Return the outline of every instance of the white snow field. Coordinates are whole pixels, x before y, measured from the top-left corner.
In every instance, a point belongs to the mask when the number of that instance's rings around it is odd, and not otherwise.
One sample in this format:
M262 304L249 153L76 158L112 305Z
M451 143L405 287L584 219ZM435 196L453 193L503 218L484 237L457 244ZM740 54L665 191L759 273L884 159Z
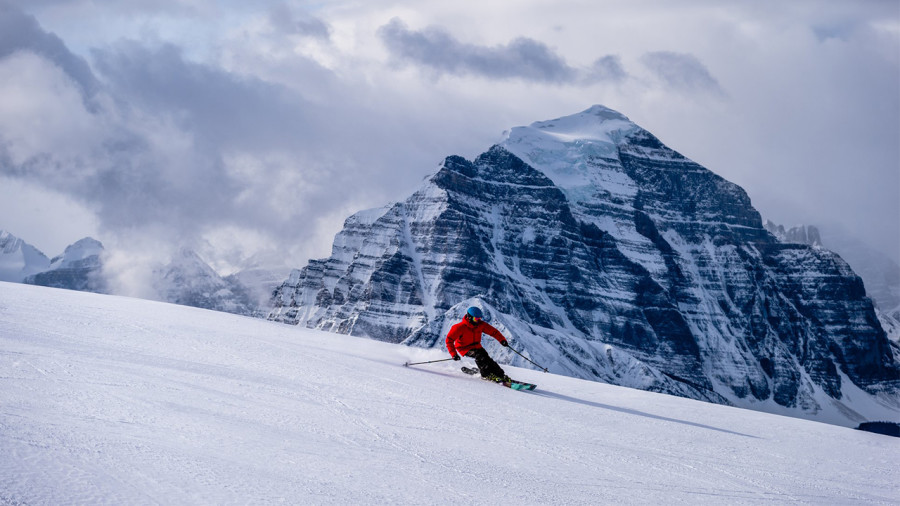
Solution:
M900 439L809 421L717 405L516 368L507 368L511 376L539 384L537 392L518 392L462 374L454 361L404 368L404 362L447 358L445 353L320 332L228 314L142 300L0 282L0 504L449 504L566 505L589 504L855 504L900 503Z

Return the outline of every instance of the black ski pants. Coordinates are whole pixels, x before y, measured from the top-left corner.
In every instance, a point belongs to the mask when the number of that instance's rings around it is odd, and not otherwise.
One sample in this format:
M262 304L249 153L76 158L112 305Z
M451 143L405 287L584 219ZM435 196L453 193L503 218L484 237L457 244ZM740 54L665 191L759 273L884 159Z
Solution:
M484 348L476 348L467 352L465 356L469 357L474 359L482 377L486 377L490 375L495 375L501 377L501 378L505 376L505 372L488 354Z

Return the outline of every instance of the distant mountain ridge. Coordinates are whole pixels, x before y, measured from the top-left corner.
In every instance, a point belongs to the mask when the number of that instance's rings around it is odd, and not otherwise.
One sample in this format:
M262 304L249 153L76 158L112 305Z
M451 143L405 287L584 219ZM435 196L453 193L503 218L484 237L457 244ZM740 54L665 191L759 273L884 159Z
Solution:
M268 312L260 308L271 299L271 292L278 283L274 280L275 272L257 268L225 277L221 276L189 248L180 248L168 263L157 266L150 276L152 287L159 299L168 302L256 317L265 317ZM0 280L58 288L99 293L113 294L114 290L105 269L105 250L102 243L92 238L84 238L67 247L63 253L51 260L35 247L5 231L0 231Z
M811 416L823 411L839 411L850 420L864 421L875 404L896 412L900 397L900 368L861 281L841 258L823 248L782 242L766 230L745 191L669 148L621 114L598 105L581 113L512 129L506 140L471 161L451 155L408 200L351 216L335 239L331 256L294 271L277 292L270 320L422 347L443 347L443 337L467 305L479 304L524 353L557 373L717 402ZM529 365L506 350L494 349L491 353L514 365Z

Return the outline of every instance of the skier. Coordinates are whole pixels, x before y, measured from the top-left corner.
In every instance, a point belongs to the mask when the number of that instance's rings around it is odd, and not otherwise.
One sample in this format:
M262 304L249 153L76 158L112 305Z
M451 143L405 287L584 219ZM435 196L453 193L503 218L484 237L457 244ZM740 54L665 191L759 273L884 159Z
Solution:
M500 366L491 358L481 344L482 333L492 336L504 347L509 347L507 339L495 328L483 320L483 313L481 309L473 306L468 308L461 322L452 326L446 338L446 346L453 359L459 361L462 354L475 360L482 378L497 382L507 382L511 381Z

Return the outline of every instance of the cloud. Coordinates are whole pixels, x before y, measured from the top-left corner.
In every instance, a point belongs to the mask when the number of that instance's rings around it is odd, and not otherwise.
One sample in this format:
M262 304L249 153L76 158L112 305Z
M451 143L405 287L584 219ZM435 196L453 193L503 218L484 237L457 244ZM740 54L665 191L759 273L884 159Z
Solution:
M59 66L78 86L86 102L90 100L98 90L99 85L86 61L82 58L70 52L62 40L54 34L44 31L33 16L26 14L9 4L0 1L0 59L8 57L16 52L27 51L37 54Z
M430 27L420 31L411 30L400 18L393 18L389 23L379 28L378 34L392 54L399 60L429 68L442 74L471 75L492 79L519 79L532 82L558 84L575 83L580 81L621 80L625 74L616 56L598 59L590 71L574 68L545 44L530 38L520 37L513 40L508 44L491 47L481 46L462 42L446 31L437 27Z
M75 81L54 63L31 52L17 52L0 60L0 159L0 171L25 175L36 173L40 167L47 166L50 171L91 170L78 164L78 159L89 149L94 140L105 128L94 113L87 109L81 89ZM52 157L61 167L50 161L49 152L55 153ZM66 178L65 184L73 183L72 179Z
M615 55L607 55L596 60L591 67L585 74L585 81L589 83L598 82L623 82L629 77L623 66L620 57Z
M81 99L79 83L54 61L33 52L15 52L0 61L0 177L46 189L46 195L64 194L95 213L103 241L124 250L137 236L147 235L148 241L193 246L220 235L223 228L249 240L241 246L248 257L266 248L279 247L285 258L326 254L335 229L352 211L385 203L388 189L413 185L441 154L427 153L424 147L397 149L406 135L424 137L425 128L411 126L392 115L398 111L382 94L374 101L369 93L358 96L317 63L299 56L277 62L279 67L296 69L274 82L214 65L189 60L180 46L122 40L92 51L95 74L89 74L96 87L93 108ZM315 100L306 100L304 77L316 80ZM50 37L38 24L31 27L32 38ZM60 40L57 54L72 55ZM390 171L398 181L383 176Z
M313 16L305 12L295 13L286 3L279 3L271 8L269 15L269 21L274 28L287 35L296 35L329 41L331 34L331 29L329 25L320 19Z
M706 67L694 55L665 51L648 52L642 56L641 61L664 85L678 91L693 92L701 91L720 95L724 93L723 89Z
M81 97L79 84L61 65L33 52L16 52L0 61L0 175L71 196L95 212L102 228L108 231L165 230L170 242L191 242L217 226L256 228L265 221L269 233L279 233L289 220L323 202L314 195L302 202L281 202L279 210L266 205L282 182L295 186L289 193L292 198L307 196L311 181L328 177L329 171L322 166L330 162L326 140L335 137L320 109L284 87L241 76L213 67L187 61L179 49L166 44L153 49L134 42L123 42L93 54L103 85L95 93L95 107L88 108ZM263 159L273 152L280 152L279 163L254 164L251 171L234 171L235 154L246 153L245 158ZM69 55L63 44L56 54Z
M167 44L153 48L134 42L122 42L107 49L94 51L95 66L116 103L117 133L101 143L106 150L94 158L100 172L76 192L97 203L103 224L118 230L136 226L163 225L183 239L196 238L218 226L233 226L254 229L265 223L264 230L274 234L284 233L291 219L320 207L328 209L327 194L314 194L317 181L333 177L334 143L338 142L340 125L333 120L334 111L309 102L289 88L187 60L180 48Z
M709 4L654 1L654 9L628 4L590 8L581 2L525 3L512 10L488 1L473 6L441 2L240 2L113 0L0 0L0 77L0 178L48 190L28 195L65 195L95 217L109 249L118 237L153 236L153 242L203 241L236 246L225 260L231 263L264 247L275 247L299 267L311 256L327 255L334 234L350 213L405 198L445 155L477 156L510 127L574 112L599 102L621 111L681 152L746 188L763 215L787 224L805 222L827 229L828 222L842 221L896 257L899 250L897 138L900 127L900 75L896 50L900 20L891 2L822 3L813 1ZM466 33L489 35L500 44L476 43L454 27L464 24ZM0 225L22 231L21 219L10 213ZM418 71L397 73L397 63Z
M120 43L109 49L93 51L94 61L99 73L115 95L132 106L147 111L165 111L175 113L178 123L199 135L201 141L238 148L248 146L280 145L296 141L299 132L307 139L317 133L310 125L316 124L320 110L283 86L236 74L217 67L188 61L179 47L169 44L152 48L133 41Z

